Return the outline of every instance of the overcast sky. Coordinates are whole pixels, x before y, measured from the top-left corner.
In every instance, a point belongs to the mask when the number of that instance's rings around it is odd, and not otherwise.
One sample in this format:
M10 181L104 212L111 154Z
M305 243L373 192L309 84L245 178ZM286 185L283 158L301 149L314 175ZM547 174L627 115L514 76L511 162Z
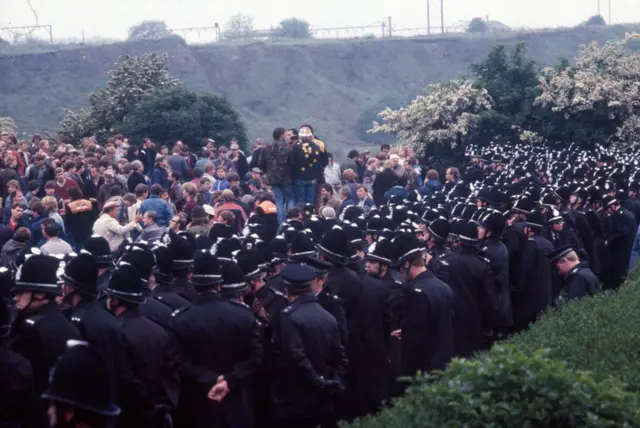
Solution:
M254 17L256 28L267 28L277 25L281 19L294 16L307 20L314 27L334 27L367 25L380 22L383 17L391 16L395 28L426 27L426 0L320 0L316 1L286 0L237 0L231 1L185 0L30 0L41 24L52 24L55 38L80 38L84 31L84 37L125 38L129 27L143 20L157 19L166 21L170 28L210 26L215 22L225 23L231 15L240 12ZM477 16L489 16L489 20L497 20L513 27L545 27L572 26L597 13L598 0L444 0L445 16L445 26L453 25ZM0 27L34 25L36 21L27 0L0 0ZM624 23L640 21L640 0L612 0L612 23ZM432 26L440 26L440 0L431 0ZM601 0L602 14L608 20L608 0Z

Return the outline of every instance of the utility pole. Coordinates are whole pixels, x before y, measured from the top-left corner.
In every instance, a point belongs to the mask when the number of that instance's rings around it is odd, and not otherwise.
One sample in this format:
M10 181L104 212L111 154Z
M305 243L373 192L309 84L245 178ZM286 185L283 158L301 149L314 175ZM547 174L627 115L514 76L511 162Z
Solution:
M431 26L430 23L430 0L427 0L427 34L430 35Z
M392 27L392 20L391 16L388 16L388 37L392 37L393 36Z
M608 3L609 12L608 10L609 16L609 25L612 25L611 12L611 0L609 0Z
M597 0L597 15L600 16L601 14L601 5L600 0Z
M441 31L443 35L445 33L444 20L444 0L442 0L440 1L441 5L440 4L441 8Z

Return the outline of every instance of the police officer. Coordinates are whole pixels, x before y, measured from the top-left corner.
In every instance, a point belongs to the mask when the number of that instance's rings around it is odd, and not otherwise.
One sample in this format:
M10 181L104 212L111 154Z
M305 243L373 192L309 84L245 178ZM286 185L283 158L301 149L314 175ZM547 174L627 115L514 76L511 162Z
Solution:
M60 277L63 282L63 301L71 307L71 320L78 328L85 340L100 349L112 367L114 375L114 381L117 385L118 400L124 412L121 416L123 425L136 424L148 424L155 412L155 405L143 383L133 373L130 362L127 358L129 345L117 320L101 306L97 300L98 291L96 284L98 269L94 258L89 254L81 253L66 265Z
M493 333L495 298L495 287L490 262L477 253L478 237L478 229L476 223L463 220L458 233L459 250L443 258L449 264L451 275L451 280L449 284L454 293L454 355L461 357L470 357L474 352L487 347L488 341Z
M481 254L489 260L491 267L494 290L495 301L494 328L497 333L507 333L513 324L513 313L511 301L511 294L509 282L509 257L508 250L502 241L502 237L506 221L504 215L497 211L491 211L481 218L478 224L478 237L481 242Z
M119 264L123 262L130 264L138 272L140 280L144 289L145 296L149 295L138 307L140 314L163 327L164 329L168 329L172 320L172 310L163 300L162 295L150 295L150 278L155 265L155 257L153 252L146 244L136 243L121 257Z
M85 342L75 341L69 341L70 348L60 356L52 370L48 388L41 396L51 401L49 414L53 416L52 427L67 428L79 427L94 428L106 428L109 424L110 418L119 415L121 411L115 400L116 395L112 388L110 377L109 365L101 351Z
M273 251L273 258L271 262L271 270L270 275L266 282L267 286L277 291L284 292L284 280L280 277L279 272L283 269L288 258L288 245L284 235L278 235L273 238L270 243L271 248Z
M534 210L528 215L525 225L525 232L527 239L522 249L521 262L517 272L518 278L517 285L513 291L512 298L514 317L514 327L519 331L526 329L530 323L535 321L542 311L549 307L552 302L552 278L550 266L546 256L554 250L553 246L542 234L546 222L541 212Z
M193 257L195 246L195 239L192 243L189 238L193 235L185 235L182 234L173 236L168 246L172 257L172 266L171 270L173 276L172 287L174 291L187 301L192 301L195 297L197 293L189 281L188 277L194 262Z
M153 250L156 262L156 266L153 270L153 277L150 285L151 291L150 295L170 308L172 312L189 305L189 301L184 298L173 289L172 283L173 279L171 274L172 268L172 253L166 245L157 243Z
M285 267L281 273L285 283L290 305L283 310L275 330L274 345L276 352L276 366L272 392L274 426L304 428L335 423L335 398L343 389L348 363L344 348L341 344L336 320L321 307L311 288L311 283L316 276L316 271L310 266L291 264Z
M450 287L436 277L434 273L426 269L421 242L413 235L400 235L393 239L394 251L396 255L397 265L400 273L407 282L402 321L399 330L393 332L394 336L401 338L402 371L404 375L414 375L419 371L443 370L453 356L453 293Z
M595 295L600 289L600 282L590 268L581 263L577 254L571 246L565 246L554 251L548 255L550 263L554 266L563 278L563 286L561 290L560 297L566 299L577 299L582 297Z
M139 273L133 266L125 261L121 261L113 273L105 292L108 297L107 304L108 309L119 321L126 340L129 345L129 355L132 369L136 377L141 380L149 392L156 405L162 407L155 417L160 419L153 422L152 426L163 426L164 409L170 410L177 408L179 393L179 383L176 363L171 352L169 337L166 331L158 324L145 317L141 313L140 308L146 300L145 296L146 288L142 283Z
M99 235L92 235L86 242L83 249L91 255L96 261L98 268L97 288L100 294L106 288L111 274L111 270L113 262L112 254L107 240L103 237Z
M613 229L611 234L607 238L605 244L608 249L611 256L612 264L606 285L610 288L616 289L623 283L627 276L631 250L635 236L637 227L634 215L630 212L622 207L620 203L617 199L607 196L604 201L604 205L607 212L611 217Z
M37 403L33 391L33 374L31 366L27 358L11 349L8 342L11 320L10 308L3 301L0 305L0 379L2 379L2 386L0 386L0 402L4 404L0 408L0 426L33 426L33 409ZM9 278L3 273L3 285L8 284ZM7 268L1 268L8 272Z
M192 274L191 285L199 292L191 305L174 312L173 333L180 348L181 396L176 426L196 427L243 427L252 425L251 397L249 389L252 378L260 368L262 353L259 324L248 306L221 295L224 286L224 295L231 297L247 289L243 273L233 260L219 260L208 251L197 251L199 261Z
M48 380L49 372L60 354L64 352L67 340L81 338L80 333L76 327L66 319L54 300L60 291L57 281L57 272L59 265L59 260L54 257L37 254L28 256L27 260L17 269L15 286L12 291L17 312L17 316L13 323L9 340L12 349L26 358L30 362L33 373L33 391L38 396L45 390ZM32 409L35 420L46 426L46 403L39 400L36 408Z

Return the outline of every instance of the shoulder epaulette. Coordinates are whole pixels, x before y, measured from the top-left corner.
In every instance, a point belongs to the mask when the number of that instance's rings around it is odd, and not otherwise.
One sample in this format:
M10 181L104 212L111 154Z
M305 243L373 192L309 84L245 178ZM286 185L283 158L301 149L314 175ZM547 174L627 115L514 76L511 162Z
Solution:
M491 264L490 260L487 258L481 255L478 255L478 258L482 260L488 264Z
M286 296L280 291L276 289L272 288L273 292L278 296L286 298Z
M417 288L413 288L412 290L414 293L418 293L419 294L423 292L422 290Z
M186 307L178 309L172 312L172 317L174 317L174 318L180 314L181 314L187 311L190 307L191 306L186 306Z
M251 310L249 306L246 303L242 302L238 302L233 300L229 300L229 302L235 305L243 308L249 310Z

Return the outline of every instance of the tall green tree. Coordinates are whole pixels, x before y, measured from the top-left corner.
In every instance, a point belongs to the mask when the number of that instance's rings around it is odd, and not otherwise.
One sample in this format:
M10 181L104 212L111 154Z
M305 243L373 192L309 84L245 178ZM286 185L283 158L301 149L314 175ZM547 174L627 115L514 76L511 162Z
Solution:
M62 120L60 133L73 141L86 136L92 135L103 137L111 133L134 108L139 101L147 95L157 90L175 87L180 85L179 81L171 77L168 71L168 55L163 53L151 53L138 56L122 56L115 65L114 69L107 72L108 80L106 86L89 95L89 109L78 113L66 110Z
M245 148L248 140L245 127L238 114L225 98L209 94L199 94L189 91L182 86L153 92L139 102L118 127L118 132L128 136L135 142L141 142L147 137L158 143L172 144L177 140L181 140L193 148L198 148L202 137L212 138L220 143L227 143L235 138L239 141L241 148Z
M485 88L492 100L492 109L481 113L478 126L474 139L477 144L486 144L492 141L505 142L519 140L520 131L535 128L533 113L533 104L539 92L538 87L538 71L534 61L527 57L525 43L518 43L510 53L504 45L495 46L484 61L471 65L470 69L476 87Z
M487 22L483 19L478 17L474 17L471 21L468 26L466 31L469 33L484 33L488 31L489 29Z
M223 36L225 40L237 40L249 37L254 29L254 21L253 17L240 13L236 13L238 14L232 16L227 23Z

